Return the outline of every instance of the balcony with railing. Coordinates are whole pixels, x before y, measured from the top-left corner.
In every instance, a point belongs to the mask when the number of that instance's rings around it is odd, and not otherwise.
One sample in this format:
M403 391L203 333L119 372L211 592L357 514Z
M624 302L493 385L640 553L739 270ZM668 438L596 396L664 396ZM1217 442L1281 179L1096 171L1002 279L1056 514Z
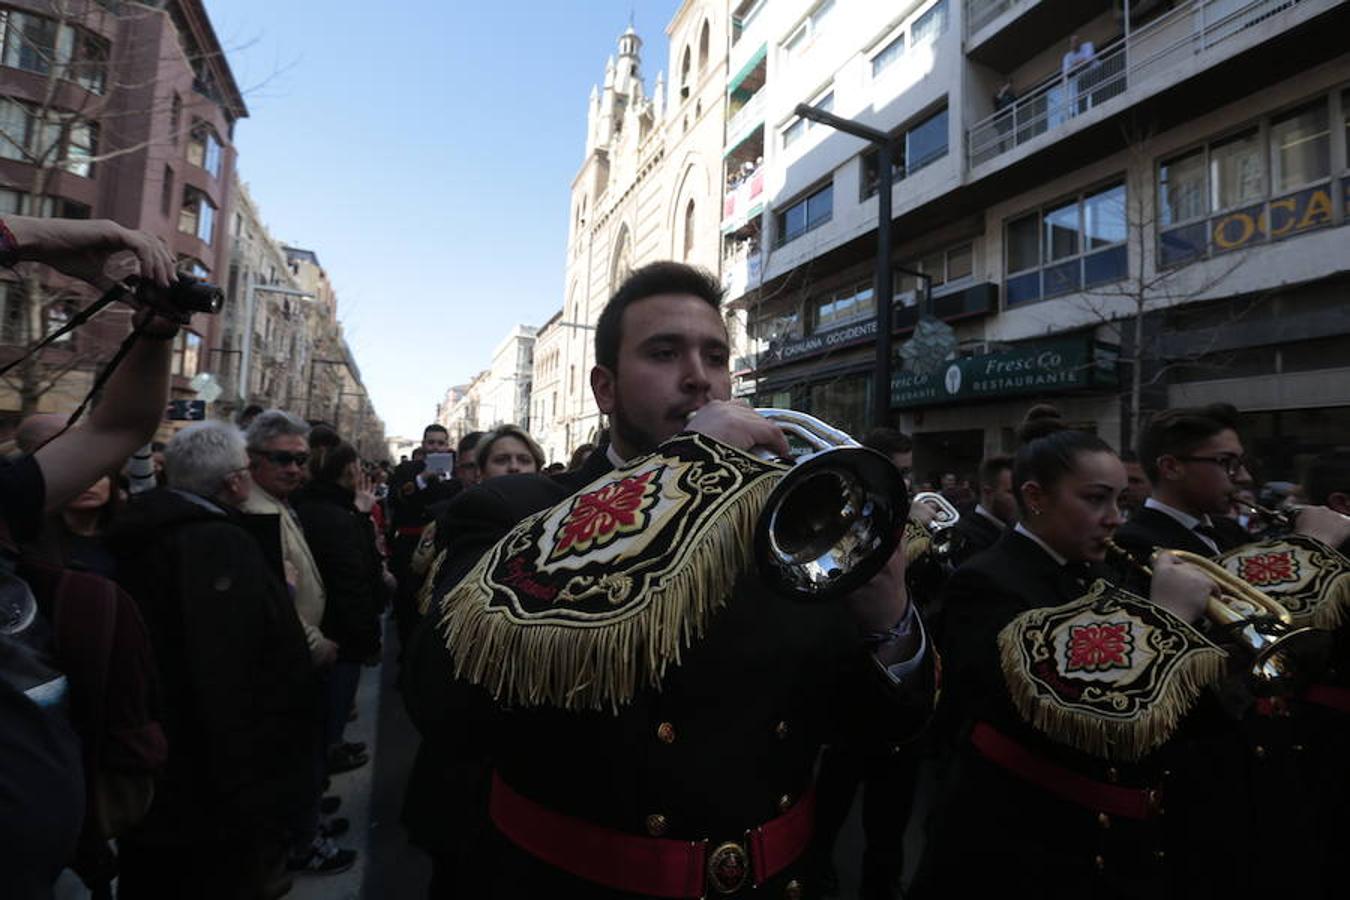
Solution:
M760 90L732 114L728 120L726 128L726 140L729 145L734 146L754 128L763 123L767 92Z
M1313 15L1337 4L1328 0L1189 0L1097 51L1089 62L1040 82L1010 104L967 129L967 169L992 171L991 163L1033 143L1046 146L1160 92L1176 87L1187 79L1308 20Z
M1112 0L965 0L964 9L965 52L969 58L1002 72L1009 72L1044 48L1051 36L1068 36L1075 29L1096 18L1112 7ZM1161 0L1130 0L1136 8L1155 5Z

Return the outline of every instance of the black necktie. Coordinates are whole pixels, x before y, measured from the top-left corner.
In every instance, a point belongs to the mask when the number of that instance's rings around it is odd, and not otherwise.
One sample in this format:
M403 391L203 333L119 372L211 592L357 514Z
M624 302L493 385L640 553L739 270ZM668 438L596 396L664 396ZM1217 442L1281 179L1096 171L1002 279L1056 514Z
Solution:
M1086 592L1092 580L1093 573L1091 564L1087 562L1067 562L1061 567L1062 583L1065 587L1071 599L1076 599Z
M1202 522L1193 527L1193 531L1197 534L1209 539L1213 543L1216 548L1222 548L1223 544L1218 531L1212 525Z

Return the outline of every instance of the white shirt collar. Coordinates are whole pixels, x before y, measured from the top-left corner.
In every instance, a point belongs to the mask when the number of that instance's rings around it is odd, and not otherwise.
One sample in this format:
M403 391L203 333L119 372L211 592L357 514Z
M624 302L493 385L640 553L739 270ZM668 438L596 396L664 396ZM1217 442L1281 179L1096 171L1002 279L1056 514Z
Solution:
M1158 500L1153 497L1148 497L1144 503L1145 507L1157 510L1170 516L1189 530L1193 530L1198 525L1212 526L1212 521L1208 515L1198 518Z
M993 514L981 504L977 503L973 511L985 517L1001 530L1006 527L1006 523Z
M606 452L607 458L615 468L620 468L626 465L626 460L619 456L612 443L607 445Z
M1212 521L1208 515L1198 518L1149 496L1144 503L1145 508L1151 508L1170 516L1207 545L1217 552L1219 549L1215 541L1206 535L1194 530L1199 524L1212 528Z
M1014 527L1014 531L1028 538L1041 547L1059 566L1063 566L1067 564L1067 559L1053 549L1040 537L1033 532L1026 528L1019 522Z

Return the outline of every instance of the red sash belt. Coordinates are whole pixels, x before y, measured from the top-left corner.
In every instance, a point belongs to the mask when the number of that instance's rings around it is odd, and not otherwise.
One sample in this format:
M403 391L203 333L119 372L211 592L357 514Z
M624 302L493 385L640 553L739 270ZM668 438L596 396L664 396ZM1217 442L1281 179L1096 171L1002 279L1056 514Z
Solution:
M1091 810L1131 819L1146 820L1162 814L1161 792L1157 790L1125 787L1091 779L1043 758L984 722L977 722L971 736L972 745L985 757L1006 770L1060 798Z
M1295 695L1296 699L1328 708L1346 714L1350 714L1350 689L1317 683L1309 685L1303 692ZM1259 715L1269 716L1288 709L1287 702L1269 698L1256 698L1255 709Z
M420 537L425 529L425 525L407 526L395 528L395 534L399 536L412 537Z
M546 863L575 876L623 892L670 898L696 898L708 895L710 854L720 853L725 846L709 840L691 841L640 836L610 829L551 810L517 793L494 771L489 806L490 818L501 833L522 849ZM787 813L747 832L737 845L749 861L746 884L760 885L795 861L806 849L812 836L814 793L811 789Z
M1336 710L1342 713L1350 714L1350 689L1342 688L1324 684L1311 684L1304 693L1303 697L1306 701Z

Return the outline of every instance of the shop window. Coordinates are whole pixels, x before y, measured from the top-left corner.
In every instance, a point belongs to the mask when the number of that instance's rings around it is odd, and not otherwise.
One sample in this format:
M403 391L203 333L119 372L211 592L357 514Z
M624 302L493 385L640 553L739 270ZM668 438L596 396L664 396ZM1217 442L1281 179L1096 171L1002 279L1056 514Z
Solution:
M213 235L216 209L204 193L188 185L184 190L183 204L179 214L178 228L180 232L194 235L207 244L211 244Z
M892 166L892 179L897 182L914 174L926 166L945 157L948 151L948 112L945 107L939 111L932 113L905 129L897 136L893 145ZM871 149L861 155L861 183L860 200L865 200L876 194L878 181L877 160L877 150Z
M792 204L776 214L776 246L780 246L831 220L833 201L833 184L831 181L812 194Z
M1008 307L1080 291L1125 278L1127 265L1126 232L1126 192L1123 184L1115 184L1045 208L1010 221L1005 228L1005 298Z
M1284 193L1326 178L1330 173L1330 135L1327 104L1324 100L1307 108L1275 119L1271 126L1271 159L1273 190L1278 193Z
M835 0L821 0L783 43L783 49L790 56L795 56L805 52L813 42L816 36L824 29L835 6Z
M812 301L809 307L812 332L823 332L875 316L875 308L873 286L870 281L853 285L840 290L830 292Z
M818 126L814 121L802 118L795 118L781 133L782 148L786 149L811 130ZM810 104L814 108L824 112L832 112L835 92L831 88Z
M973 245L967 242L931 253L920 259L907 261L901 264L901 268L909 271L898 271L895 276L895 300L905 306L913 306L918 302L921 279L910 273L916 271L928 276L931 290L937 295L966 287L973 281Z
M1233 251L1333 224L1335 213L1332 185L1331 126L1327 97L1226 138L1160 161L1159 168L1160 229L1157 240L1160 266L1180 265L1209 255Z
M916 45L922 42L934 40L946 31L949 19L948 0L940 0L916 19L911 29L911 44Z
M204 123L198 122L193 126L186 154L188 162L206 170L215 178L220 178L223 147L212 128Z

